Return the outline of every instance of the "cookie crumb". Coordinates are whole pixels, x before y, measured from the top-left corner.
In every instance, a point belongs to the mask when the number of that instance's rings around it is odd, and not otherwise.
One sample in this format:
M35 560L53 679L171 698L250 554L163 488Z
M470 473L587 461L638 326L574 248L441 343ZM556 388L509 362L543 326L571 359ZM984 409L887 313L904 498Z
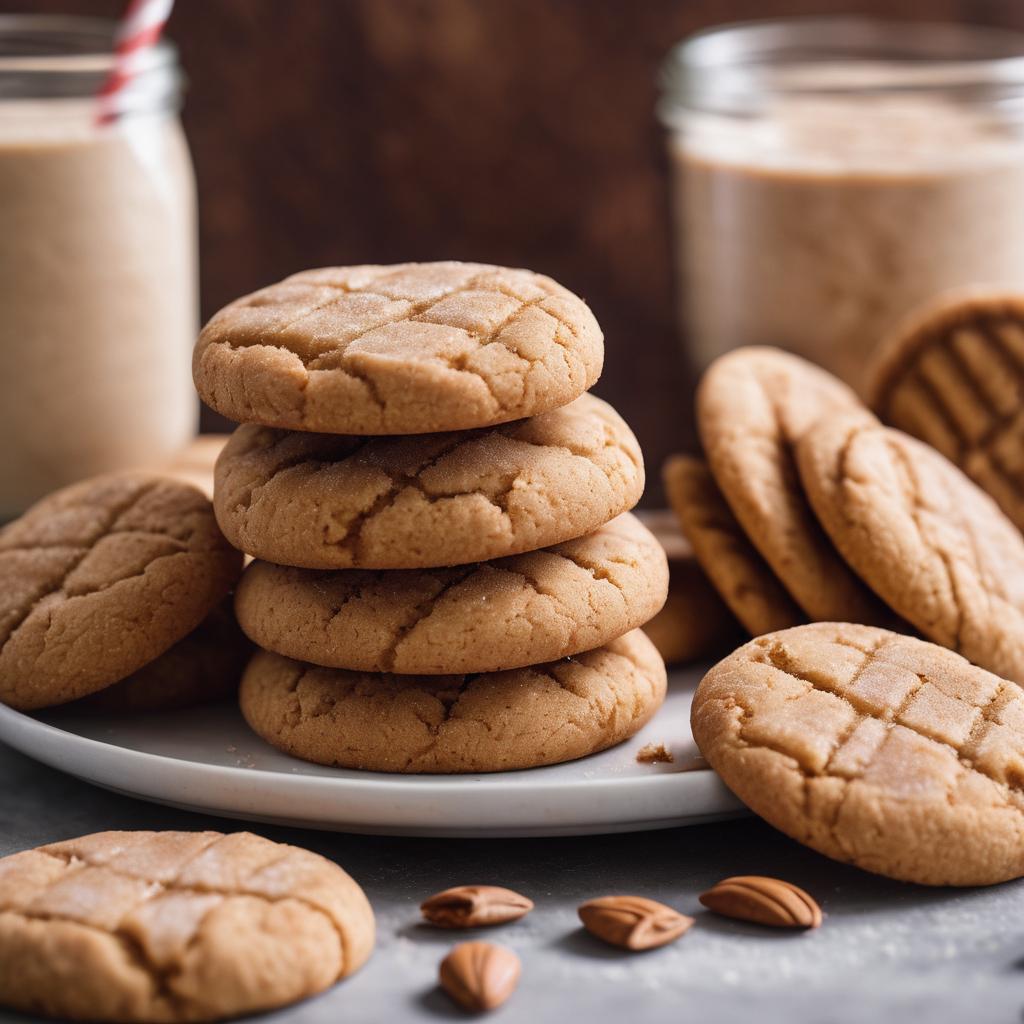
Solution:
M656 744L652 743L646 745L638 751L636 758L637 762L646 764L663 763L674 763L674 757L663 743Z

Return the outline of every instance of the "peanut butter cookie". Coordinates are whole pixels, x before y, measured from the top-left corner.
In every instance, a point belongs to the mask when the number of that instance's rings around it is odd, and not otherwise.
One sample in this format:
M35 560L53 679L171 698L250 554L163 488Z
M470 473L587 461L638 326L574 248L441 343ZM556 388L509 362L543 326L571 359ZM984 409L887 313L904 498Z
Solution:
M990 498L939 452L905 434L859 416L838 415L821 420L800 442L797 453L801 476L815 512L850 565L901 615L930 639L1015 682L1024 683L1024 538Z
M567 404L592 386L601 374L604 336L586 303L551 279L532 272L471 263L445 262L327 268L300 273L234 302L214 316L201 333L194 355L194 379L201 397L217 411L234 420L296 430L349 434L410 434L482 427L526 417Z
M0 858L0 1004L22 1012L83 1021L146 1022L205 1022L270 1010L312 996L357 970L368 959L374 943L374 915L360 887L339 866L312 852L241 832L102 832Z
M673 512L667 509L637 513L640 519L653 533L667 555L669 571L668 593L663 608L642 626L668 665L688 662L732 648L742 633L741 627L709 581L695 557L691 544L683 534Z
M662 470L667 495L684 533L692 545L697 560L728 606L747 630L754 636L802 623L805 617L745 535L724 499L706 465L695 456L676 455L668 458Z
M648 621L664 603L668 585L668 568L661 545L635 517L627 513L583 538L522 555L449 569L321 572L254 562L246 571L236 593L236 609L244 631L261 647L302 661L356 671L437 674L499 671L557 659L592 649Z
M1024 295L972 291L944 297L912 315L880 350L869 377L869 401L884 421L925 441L943 453L992 496L1018 528L1024 528Z
M181 709L224 699L236 693L243 670L251 653L251 645L238 627L231 604L228 598L211 612L196 629L157 658L126 678L84 698L76 705L86 709L115 714L127 714Z
M893 878L930 885L983 885L1024 875L1024 691L934 644L875 628L849 624L815 623L756 638L714 667L699 685L692 706L692 732L703 755L740 799L773 826L829 857Z
M471 773L523 769L576 759L614 745L632 736L651 718L664 699L666 683L665 665L646 636L638 629L591 652L539 666L488 674L437 676L374 675L317 667L265 652L257 653L244 674L240 696L241 708L250 726L270 744L296 757L328 765L388 772L427 773Z
M816 521L799 484L792 447L820 415L833 410L863 410L855 394L834 377L810 363L780 350L753 347L734 350L715 361L707 370L697 392L698 425L708 464L720 489L743 530L790 595L811 619L880 623L890 622L889 614L843 562Z
M236 431L217 463L214 502L220 527L235 546L265 561L316 569L349 568L406 569L465 564L534 550L584 535L635 505L645 485L642 459L636 439L610 405L586 394L566 407L515 423L473 431L394 438L376 438L285 432L247 424Z
M241 572L241 557L219 532L209 500L189 484L153 475L129 473L96 477L49 495L0 532L0 575L7 583L0 597L0 700L18 709L33 709L61 703L95 692L137 671L189 634L230 591Z

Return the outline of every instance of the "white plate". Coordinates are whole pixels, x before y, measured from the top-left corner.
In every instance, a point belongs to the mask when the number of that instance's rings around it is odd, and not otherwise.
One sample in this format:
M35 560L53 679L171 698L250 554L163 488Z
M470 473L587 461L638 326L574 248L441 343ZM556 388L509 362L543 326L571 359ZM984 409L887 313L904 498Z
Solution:
M0 739L37 760L116 792L186 809L261 822L342 831L421 836L498 837L591 834L654 829L735 816L743 809L711 770L689 770L698 755L689 728L689 701L700 672L694 669L671 674L668 700L654 720L629 743L575 762L532 770L468 776L408 776L326 768L304 762L276 751L253 734L233 705L151 716L98 716L60 708L31 717L0 705ZM674 755L673 763L639 764L635 757L640 748L649 743L663 743Z

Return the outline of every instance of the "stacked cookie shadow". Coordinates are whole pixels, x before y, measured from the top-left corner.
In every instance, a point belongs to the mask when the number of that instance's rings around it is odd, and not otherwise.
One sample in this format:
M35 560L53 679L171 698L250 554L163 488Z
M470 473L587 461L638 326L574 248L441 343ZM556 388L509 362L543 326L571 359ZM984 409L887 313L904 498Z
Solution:
M213 408L241 423L217 461L213 507L229 542L254 557L237 589L236 610L242 630L261 648L244 674L239 701L247 721L265 740L295 756L336 766L405 772L476 772L530 767L576 758L622 741L646 723L665 697L665 666L640 627L662 607L667 589L666 557L653 535L629 513L644 488L643 462L634 436L611 407L584 392L598 379L603 359L603 335L585 303L556 283L533 273L475 264L443 263L335 268L302 273L227 306L203 330L193 360L198 392Z

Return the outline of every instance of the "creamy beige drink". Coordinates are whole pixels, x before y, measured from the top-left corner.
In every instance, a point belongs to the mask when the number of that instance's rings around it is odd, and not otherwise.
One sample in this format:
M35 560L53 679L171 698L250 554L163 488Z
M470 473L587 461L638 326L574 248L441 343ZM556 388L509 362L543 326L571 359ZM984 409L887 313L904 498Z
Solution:
M856 385L869 353L898 320L922 302L950 288L981 282L1024 287L1024 148L963 109L922 101L866 107L837 103L775 112L772 144L760 150L756 140L677 141L673 149L676 197L679 291L695 357L703 364L724 350L743 344L777 344L814 360Z
M109 126L96 126L93 98L29 98L0 101L0 514L8 518L42 495L73 480L99 472L158 461L179 449L196 432L198 409L190 377L190 352L197 325L194 185L186 143L173 110L137 109Z
M778 345L814 360L857 385L871 351L907 312L943 291L980 282L1024 288L1024 63L1005 56L1020 39L947 26L927 26L917 35L903 26L872 22L822 20L725 29L718 35L735 38L736 53L711 48L714 34L695 41L708 67L691 68L667 113L673 188L679 302L684 333L694 361L703 365L728 348L752 344ZM892 56L903 43L919 47L902 59Z

